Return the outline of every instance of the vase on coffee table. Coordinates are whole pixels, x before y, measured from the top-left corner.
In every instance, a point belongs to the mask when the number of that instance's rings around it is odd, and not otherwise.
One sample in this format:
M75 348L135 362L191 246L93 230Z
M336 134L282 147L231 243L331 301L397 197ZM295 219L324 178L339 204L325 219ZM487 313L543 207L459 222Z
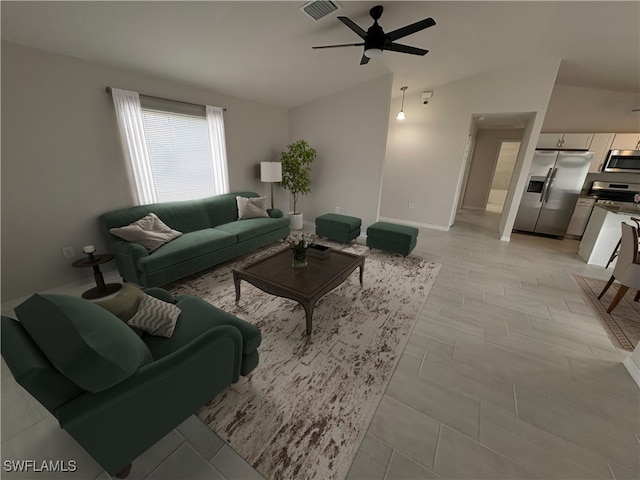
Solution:
M302 268L306 266L307 266L306 252L306 248L302 250L295 250L293 251L293 255L292 266L295 268Z

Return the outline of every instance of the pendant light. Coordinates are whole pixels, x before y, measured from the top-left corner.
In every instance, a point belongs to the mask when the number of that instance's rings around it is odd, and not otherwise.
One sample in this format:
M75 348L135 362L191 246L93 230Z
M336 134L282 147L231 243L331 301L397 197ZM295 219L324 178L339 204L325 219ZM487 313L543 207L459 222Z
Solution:
M404 104L405 92L408 87L407 86L403 86L402 88L401 86L402 94L402 104L400 112L397 114L396 119L400 121L405 120L405 115L403 110Z

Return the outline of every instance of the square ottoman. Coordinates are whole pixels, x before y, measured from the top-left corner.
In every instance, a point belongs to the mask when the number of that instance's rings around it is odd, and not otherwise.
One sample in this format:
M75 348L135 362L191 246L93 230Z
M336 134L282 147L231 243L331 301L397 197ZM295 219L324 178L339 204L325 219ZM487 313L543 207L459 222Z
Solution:
M328 238L329 239L348 243L357 238L361 232L361 219L359 218L345 215L329 213L316 217L315 221L316 229L316 235Z
M416 245L418 233L418 229L413 227L382 222L377 222L368 227L366 245L371 248L375 248L386 251L401 254L405 256L409 255Z

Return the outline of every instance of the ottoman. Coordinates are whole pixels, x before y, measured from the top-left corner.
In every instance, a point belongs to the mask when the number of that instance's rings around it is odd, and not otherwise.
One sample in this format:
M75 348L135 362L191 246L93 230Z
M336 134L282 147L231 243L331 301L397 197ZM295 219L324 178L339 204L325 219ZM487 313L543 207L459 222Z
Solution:
M329 239L349 243L361 234L361 219L359 218L345 215L329 213L316 217L315 221L316 229L316 235L328 238Z
M375 248L386 251L401 254L405 256L409 255L416 245L418 233L419 232L417 228L383 222L377 222L368 227L366 245L371 248Z

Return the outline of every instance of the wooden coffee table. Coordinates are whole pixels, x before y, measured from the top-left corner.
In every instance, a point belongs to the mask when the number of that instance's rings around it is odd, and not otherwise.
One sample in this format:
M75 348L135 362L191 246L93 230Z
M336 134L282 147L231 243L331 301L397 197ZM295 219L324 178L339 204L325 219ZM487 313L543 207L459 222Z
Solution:
M359 281L363 285L363 277L365 257L332 249L326 259L320 259L307 256L308 266L301 268L292 268L292 251L288 248L273 255L232 271L236 293L236 304L240 298L240 281L245 280L264 292L277 296L287 298L297 301L304 307L306 314L306 334L310 335L312 331L312 316L315 305L319 299L346 280L355 269L359 267Z

